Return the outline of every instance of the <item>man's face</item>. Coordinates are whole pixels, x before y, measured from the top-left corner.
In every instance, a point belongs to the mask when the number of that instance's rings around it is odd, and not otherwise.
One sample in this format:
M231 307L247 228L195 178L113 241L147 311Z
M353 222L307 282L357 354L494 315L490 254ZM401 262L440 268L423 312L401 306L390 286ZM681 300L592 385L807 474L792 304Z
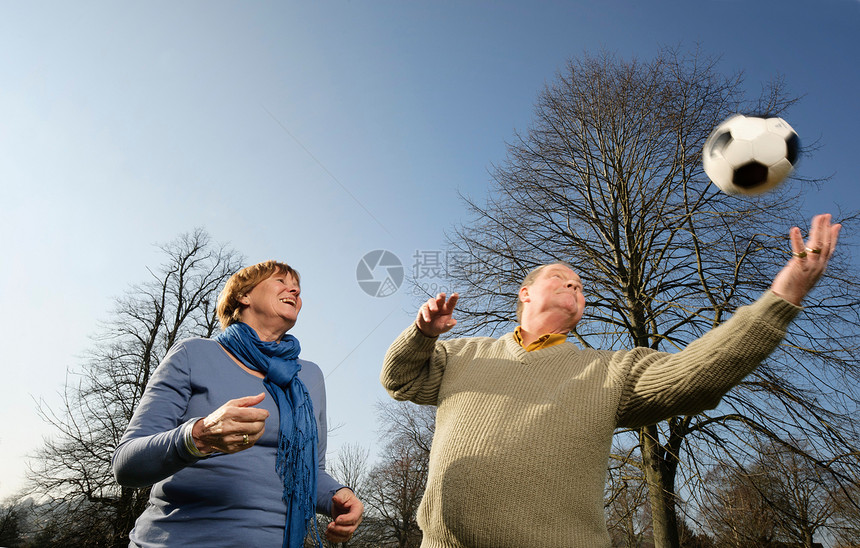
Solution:
M566 322L571 330L582 317L585 304L580 277L568 267L560 264L553 264L543 268L531 285L520 289L520 298L530 313L553 312L567 318Z

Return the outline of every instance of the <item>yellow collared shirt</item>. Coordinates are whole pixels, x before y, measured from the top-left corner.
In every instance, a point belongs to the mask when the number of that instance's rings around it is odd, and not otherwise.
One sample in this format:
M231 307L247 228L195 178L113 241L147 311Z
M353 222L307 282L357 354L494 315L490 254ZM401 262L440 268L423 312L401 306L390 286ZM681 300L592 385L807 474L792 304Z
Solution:
M565 334L549 333L543 335L526 347L523 343L520 326L517 326L514 332L514 337L517 343L527 351L529 352L558 345L566 341L567 337Z

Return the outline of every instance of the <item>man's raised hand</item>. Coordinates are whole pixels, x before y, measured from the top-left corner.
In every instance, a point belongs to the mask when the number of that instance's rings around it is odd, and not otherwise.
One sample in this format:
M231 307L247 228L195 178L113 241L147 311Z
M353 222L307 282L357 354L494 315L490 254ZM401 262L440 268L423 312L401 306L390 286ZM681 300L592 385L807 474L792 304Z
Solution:
M453 293L448 300L445 293L439 293L435 298L431 298L426 301L419 310L416 321L417 328L425 335L431 337L436 337L449 330L458 322L453 317L453 312L459 297L458 293Z
M792 257L784 268L778 273L773 282L771 288L773 292L788 301L799 306L803 299L822 276L833 253L837 242L841 225L832 223L830 214L817 215L813 218L807 240L804 242L799 228L793 227L789 234L791 245Z

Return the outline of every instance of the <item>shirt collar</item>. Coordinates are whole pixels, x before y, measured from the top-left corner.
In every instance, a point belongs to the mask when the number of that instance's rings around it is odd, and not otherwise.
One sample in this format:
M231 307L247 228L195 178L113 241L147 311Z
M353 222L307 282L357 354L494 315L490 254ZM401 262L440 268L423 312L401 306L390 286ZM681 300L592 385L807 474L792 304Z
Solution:
M517 326L513 335L516 342L528 352L551 347L562 343L566 341L567 337L565 334L549 333L543 335L527 346L524 347L521 332L521 326Z

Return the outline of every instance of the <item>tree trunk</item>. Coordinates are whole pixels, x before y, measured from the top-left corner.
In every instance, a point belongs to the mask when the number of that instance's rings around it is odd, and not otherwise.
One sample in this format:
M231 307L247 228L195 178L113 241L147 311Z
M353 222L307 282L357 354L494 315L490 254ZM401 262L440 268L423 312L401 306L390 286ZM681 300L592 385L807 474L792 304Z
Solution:
M663 455L663 450L658 441L658 432L655 424L641 429L643 464L651 505L653 538L655 548L680 548L679 534L676 510L674 488L674 473L667 469Z

